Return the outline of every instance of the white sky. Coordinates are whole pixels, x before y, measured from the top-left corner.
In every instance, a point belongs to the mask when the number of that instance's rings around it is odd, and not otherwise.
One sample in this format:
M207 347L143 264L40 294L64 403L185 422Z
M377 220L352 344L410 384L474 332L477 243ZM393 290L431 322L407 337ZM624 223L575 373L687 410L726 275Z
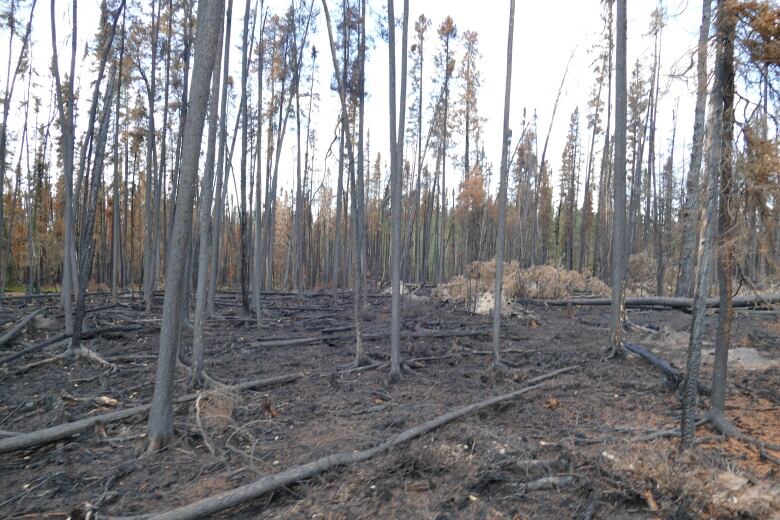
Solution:
M571 113L576 105L580 107L583 151L587 152L586 126L587 104L595 79L592 69L593 46L602 36L601 6L599 0L563 0L529 1L517 0L515 19L514 55L510 125L518 139L523 109L527 107L529 119L535 109L538 114L540 154L559 83L570 54L575 53L558 110L547 156L556 176ZM410 47L414 36L413 23L422 12L432 21L426 40L426 97L432 90L433 55L438 45L436 28L447 15L452 16L461 35L467 30L479 32L482 84L478 102L479 111L486 120L484 127L485 152L496 173L500 159L509 0L456 1L410 0ZM692 129L695 69L691 68L701 17L701 2L692 0L660 0L668 15L662 43L662 87L670 86L659 102L656 148L660 166L667 154L672 124L672 112L679 97L679 109L675 166L678 178L682 172ZM371 137L371 161L379 150L385 158L389 147L388 128L388 53L386 44L375 34L375 46L370 52L367 64L367 92L366 121ZM338 111L338 96L329 89L332 68L324 16L319 16L312 42L319 50L319 113L313 116L318 137L315 164L316 171L315 185L323 173L326 149L331 140ZM649 77L652 60L653 38L647 35L651 11L659 4L654 0L628 1L628 53L629 73L638 57L645 67L644 76ZM33 33L33 61L39 75L47 75L51 58L49 1L38 0ZM85 38L93 39L97 28L99 0L80 0L79 5L79 27L80 51ZM57 4L61 70L66 71L69 57L70 0L60 0ZM242 0L235 0L231 73L235 79L240 78L240 33L244 8ZM294 173L294 137L289 135L280 174L280 187L290 188ZM371 21L386 15L386 2L379 0L368 0ZM88 103L87 83L89 63L83 62L80 69L83 102ZM47 104L51 82L48 77L40 77L38 91ZM281 13L290 3L285 0L265 0L273 12ZM8 56L7 33L0 36L0 56ZM23 95L23 85L17 85L13 106L18 107ZM12 113L11 127L21 124L21 114ZM400 18L404 2L396 0L396 16ZM337 16L336 2L330 0L329 5L333 17ZM447 185L452 188L457 180L449 173ZM335 172L335 158L331 158L326 166ZM458 44L455 56L460 61L462 49ZM447 172L460 172L451 165ZM17 148L11 145L10 153L16 154ZM14 60L18 49L18 41L13 52ZM27 5L21 16L27 17ZM314 7L322 9L318 0ZM400 47L400 29L397 33Z

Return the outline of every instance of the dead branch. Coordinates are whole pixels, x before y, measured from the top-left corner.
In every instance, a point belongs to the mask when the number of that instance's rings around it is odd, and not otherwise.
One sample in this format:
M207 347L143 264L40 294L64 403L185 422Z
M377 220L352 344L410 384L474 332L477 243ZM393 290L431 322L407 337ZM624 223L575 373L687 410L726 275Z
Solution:
M53 345L61 341L70 337L70 335L63 332L45 339L20 351L10 355L0 360L0 366L8 363L12 361L28 354ZM154 327L150 327L138 325L116 325L91 329L87 329L82 332L81 339L89 339L101 334L106 333L137 331L148 328L150 329L159 328L159 326Z
M575 477L570 475L565 475L563 476L550 476L541 478L527 483L521 484L521 490L526 492L530 491L554 489L571 485L575 482Z
M625 342L623 346L632 353L636 354L654 366L660 369L667 378L667 384L671 390L676 390L682 382L684 377L683 373L674 368L671 363L655 354L645 347L634 343ZM703 395L709 395L712 390L708 387L699 381L698 388L699 393Z
M144 404L138 406L85 418L76 421L17 435L0 440L0 453L5 453L51 443L61 439L69 437L92 428L98 423L104 424L114 422L146 412L151 408L151 404ZM254 380L225 387L225 390L239 392L244 390L291 382L300 378L302 374L296 373ZM196 400L199 394L195 393L182 396L175 399L174 403L182 403Z
M252 343L250 346L255 347L263 347L267 348L274 347L295 346L304 345L326 341L349 340L354 338L354 334L345 334L335 335L313 336L293 338L283 338ZM490 334L489 329L466 330L426 330L402 332L401 339L432 337L436 338L451 337L465 337L484 336ZM371 333L367 333L363 335L363 340L375 340L384 339L390 336L389 332Z
M0 339L0 347L1 347L13 339L22 332L29 322L33 320L36 316L42 312L42 309L37 309L20 320L5 333Z
M114 520L139 520L153 518L160 520L189 520L216 513L261 496L269 492L312 477L338 467L368 460L381 453L418 437L462 417L544 387L541 383L546 380L578 368L572 365L529 380L529 385L518 390L453 410L415 427L404 431L371 448L355 452L343 452L329 455L308 463L292 467L284 471L263 477L254 482L165 512L125 517L114 517Z

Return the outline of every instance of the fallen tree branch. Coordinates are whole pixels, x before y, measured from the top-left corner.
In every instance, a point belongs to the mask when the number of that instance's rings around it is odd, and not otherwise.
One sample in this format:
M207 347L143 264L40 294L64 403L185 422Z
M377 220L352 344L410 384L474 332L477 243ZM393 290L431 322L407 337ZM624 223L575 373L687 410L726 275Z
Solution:
M521 491L527 492L528 491L532 491L554 489L569 486L575 482L575 477L570 475L564 475L562 476L548 476L529 482L521 484Z
M219 512L256 498L269 492L315 476L340 466L365 461L393 447L407 442L457 419L500 403L514 399L524 394L544 387L541 382L559 375L579 368L572 365L532 379L527 382L530 386L526 386L518 390L453 410L415 427L404 431L368 449L354 452L343 452L329 455L308 463L292 467L284 471L263 477L249 484L199 500L193 503L164 512L126 517L111 517L115 520L139 520L153 518L157 520L190 520Z
M36 309L31 313L27 315L19 321L13 326L4 334L0 338L0 347L1 347L13 339L22 332L29 322L33 320L36 316L42 312L42 309Z
M61 439L69 437L89 429L98 423L105 424L114 422L146 412L151 408L151 404L144 404L138 406L85 418L76 421L17 435L0 440L0 453L5 453L51 443ZM257 379L224 387L228 391L239 392L244 390L291 382L302 377L298 372L284 375L261 379ZM197 400L199 393L185 395L174 399L174 403L182 403Z
M625 302L625 307L664 307L678 309L688 309L692 307L693 299L689 298L667 297L626 297ZM571 298L567 299L543 300L531 300L532 303L553 306L584 305L591 306L607 306L611 304L611 298ZM762 306L780 303L780 293L767 295L741 296L733 298L733 307L743 307ZM707 298L707 307L719 307L719 298Z
M341 335L314 336L278 339L256 342L249 345L253 347L277 347L305 345L325 341L349 340L354 338L354 334L339 334ZM484 336L490 334L490 330L486 328L484 329L456 330L426 330L402 332L401 339L432 337L438 338L451 337L465 337ZM386 338L390 336L390 332L370 333L363 334L363 340L377 340Z
M682 382L684 378L684 374L672 366L670 362L658 356L642 345L626 342L623 345L625 349L639 356L662 371L667 378L667 382L670 390L676 390ZM699 393L703 395L710 395L711 389L699 381L698 386Z
M63 332L45 339L20 351L10 355L0 360L0 366L23 356L55 344L65 339L70 338L71 335ZM114 326L109 326L92 329L87 329L82 332L81 339L89 339L100 334L122 332L136 331L149 328L150 329L159 328L159 326L127 325L116 325Z

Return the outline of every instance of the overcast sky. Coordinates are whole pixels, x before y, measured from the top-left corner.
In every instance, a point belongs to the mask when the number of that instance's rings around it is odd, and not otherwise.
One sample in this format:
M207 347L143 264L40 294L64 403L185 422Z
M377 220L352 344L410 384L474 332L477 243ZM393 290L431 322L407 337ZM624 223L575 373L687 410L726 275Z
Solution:
M556 177L571 112L579 105L582 119L581 130L585 134L587 105L595 79L592 69L594 44L599 40L603 25L601 18L602 8L599 0L565 0L529 1L518 0L516 8L510 126L518 137L524 108L531 114L537 110L541 141L546 133L556 93L569 57L574 53L550 140L548 157ZM689 146L694 106L695 69L691 68L701 17L701 2L690 0L636 0L628 2L628 55L629 71L638 57L644 65L645 79L651 72L653 39L648 34L651 13L660 3L667 14L667 24L663 31L661 85L666 91L659 102L657 150L660 159L667 155L672 125L672 113L679 99L679 110L675 164L678 177L688 156L683 148ZM460 1L410 0L410 27L423 12L432 22L426 45L426 71L433 72L433 57L438 45L436 28L447 15L452 16L461 35L466 29L479 33L481 88L477 107L486 121L484 125L485 153L497 173L500 158L509 0ZM389 147L388 128L388 52L386 44L376 34L366 67L368 96L366 110L367 127L371 135L371 160L379 150L385 158ZM335 170L335 158L325 161L326 149L331 140L338 111L338 96L329 89L332 69L324 18L320 15L312 41L319 51L319 69L315 89L320 93L319 113L312 117L318 136L315 164L318 183L326 167ZM39 74L47 74L51 57L49 2L39 0L34 25L33 61ZM97 28L99 0L80 0L79 5L80 50L85 38L93 38ZM70 1L59 0L57 4L61 70L67 70ZM289 189L294 171L293 137L288 136L281 171L281 186ZM385 1L369 0L369 31L376 30L375 21L386 15ZM239 46L243 2L236 0L233 16L233 44ZM37 80L44 103L48 102L50 79L44 76ZM279 14L290 4L284 0L267 0L265 5ZM240 53L234 51L230 74L240 79ZM0 39L0 56L8 56L7 39ZM402 0L396 0L396 15L400 18L403 7ZM14 101L21 99L23 90L18 84ZM455 57L459 61L463 47L457 45ZM431 78L426 74L427 93L431 92ZM450 175L447 186L453 187L455 180ZM330 1L331 11L336 11L335 4ZM410 28L410 46L414 31Z

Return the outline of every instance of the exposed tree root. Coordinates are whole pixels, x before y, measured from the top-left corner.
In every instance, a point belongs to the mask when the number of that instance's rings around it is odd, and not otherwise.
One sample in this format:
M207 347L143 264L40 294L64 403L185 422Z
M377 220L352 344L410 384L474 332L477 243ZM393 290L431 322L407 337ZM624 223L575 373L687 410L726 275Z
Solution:
M65 352L51 357L22 366L13 372L14 375L19 375L33 369L65 359L70 360L75 360L83 358L95 363L110 373L114 373L118 371L117 365L108 361L94 351L81 345L76 349L68 348Z
M151 408L151 404L145 404L130 408L89 417L72 422L0 439L0 453L5 453L51 443L74 435L93 428L98 423L105 424L114 422L146 412ZM225 387L227 391L239 392L244 390L291 382L303 377L298 372L269 378L257 379ZM174 403L181 403L196 400L199 394L188 394L174 399Z
M524 394L545 387L540 383L561 374L572 371L579 367L572 366L560 369L532 379L527 382L530 386L457 409L400 433L371 448L361 451L336 453L299 466L294 466L284 471L263 477L254 482L165 512L125 517L112 517L116 520L138 520L154 518L158 520L188 520L216 513L261 496L267 493L347 464L362 462L394 447L407 442L457 419L505 401L514 399Z
M780 460L767 452L767 450L780 451L780 445L769 443L748 435L741 432L727 419L721 415L714 414L710 414L707 420L712 427L721 434L726 437L732 437L747 444L751 445L757 448L761 457L780 466Z
M226 387L225 383L212 378L205 370L193 371L191 364L188 364L182 356L182 352L179 352L176 360L177 367L189 374L187 380L187 387L191 389L204 389Z

